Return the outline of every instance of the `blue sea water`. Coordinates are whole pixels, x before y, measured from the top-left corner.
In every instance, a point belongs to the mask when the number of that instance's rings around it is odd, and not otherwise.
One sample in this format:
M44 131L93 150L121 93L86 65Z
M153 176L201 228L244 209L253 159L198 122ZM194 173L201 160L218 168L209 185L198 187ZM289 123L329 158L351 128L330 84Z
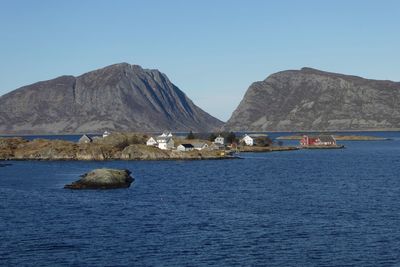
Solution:
M11 165L0 167L0 266L293 266L399 266L400 259L400 132L372 133L393 139L389 141L359 142L343 142L347 149L335 150L303 150L287 152L241 154L245 158L238 160L182 161L108 161L104 162L32 161L15 161L3 162ZM63 186L89 170L102 167L130 169L136 180L130 189L81 191L64 190Z

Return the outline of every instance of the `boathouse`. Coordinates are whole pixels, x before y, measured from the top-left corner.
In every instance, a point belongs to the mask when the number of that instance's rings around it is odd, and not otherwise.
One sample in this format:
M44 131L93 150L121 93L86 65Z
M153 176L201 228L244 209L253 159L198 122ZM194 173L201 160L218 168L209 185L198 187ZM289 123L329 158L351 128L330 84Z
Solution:
M333 135L304 135L302 139L300 141L300 145L304 147L307 146L336 146L336 140Z

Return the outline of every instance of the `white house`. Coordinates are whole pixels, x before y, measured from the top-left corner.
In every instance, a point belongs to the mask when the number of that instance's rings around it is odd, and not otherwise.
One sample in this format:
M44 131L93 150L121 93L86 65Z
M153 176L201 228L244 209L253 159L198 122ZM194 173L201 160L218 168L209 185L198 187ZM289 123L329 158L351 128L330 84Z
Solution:
M254 144L254 137L253 139L250 135L246 134L245 134L243 138L242 137L241 142L245 143L248 146L253 146Z
M214 143L217 144L225 145L223 144L225 144L225 140L224 137L223 137L219 135L216 139L215 137Z
M158 144L156 140L152 137L151 137L147 140L146 145L149 146L158 146Z
M103 138L104 138L110 135L110 132L106 131L104 131L103 136L102 134Z
M172 139L172 135L171 133L166 135L163 134L159 136L156 139L157 144L158 142L158 148L165 150L174 148L174 140Z
M207 148L209 147L207 143L196 143L192 146L194 146L194 149L198 150L202 150Z
M192 151L194 150L194 146L191 144L182 144L178 146L177 145L177 150L180 151Z

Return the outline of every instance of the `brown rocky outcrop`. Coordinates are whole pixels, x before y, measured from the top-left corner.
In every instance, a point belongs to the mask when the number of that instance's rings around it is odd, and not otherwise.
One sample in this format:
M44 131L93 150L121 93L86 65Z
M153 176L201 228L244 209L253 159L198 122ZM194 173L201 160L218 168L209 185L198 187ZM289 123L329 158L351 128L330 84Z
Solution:
M107 169L96 169L81 176L81 178L77 181L72 183L64 186L64 188L69 189L107 189L128 188L134 180L131 176L131 172L129 170Z
M0 159L6 159L13 158L15 157L15 153L14 153L17 147L28 142L28 141L22 138L18 137L11 137L9 138L0 138Z

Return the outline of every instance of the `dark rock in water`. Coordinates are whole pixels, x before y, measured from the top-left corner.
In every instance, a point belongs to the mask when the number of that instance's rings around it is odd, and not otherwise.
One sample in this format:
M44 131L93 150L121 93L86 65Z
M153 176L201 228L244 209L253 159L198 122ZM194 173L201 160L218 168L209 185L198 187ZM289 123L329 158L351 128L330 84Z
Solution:
M129 170L107 169L96 169L81 176L81 179L77 181L67 185L63 188L70 189L109 189L124 188L128 188L135 179L130 176L131 172Z
M0 162L0 168L3 167L11 166L13 164L1 164Z

